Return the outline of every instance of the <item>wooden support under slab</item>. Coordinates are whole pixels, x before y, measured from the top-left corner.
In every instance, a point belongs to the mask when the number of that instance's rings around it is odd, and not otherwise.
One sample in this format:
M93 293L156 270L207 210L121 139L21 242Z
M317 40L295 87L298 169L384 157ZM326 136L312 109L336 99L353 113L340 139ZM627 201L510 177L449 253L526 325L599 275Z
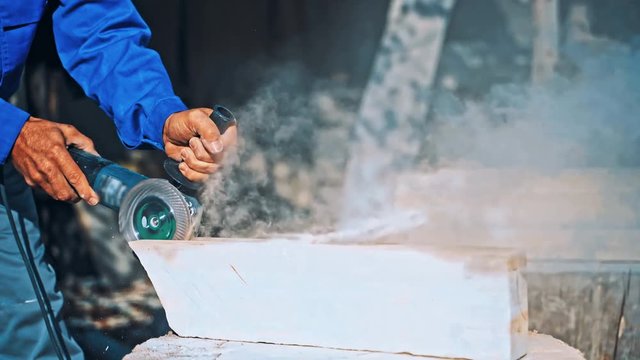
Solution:
M457 358L503 360L517 359L526 354L528 321L526 284L520 272L524 259L518 254L508 250L473 248L413 247L393 245L359 245L323 244L286 240L201 239L194 241L140 241L129 243L148 273L165 308L170 326L179 336L323 347L347 350L371 351Z

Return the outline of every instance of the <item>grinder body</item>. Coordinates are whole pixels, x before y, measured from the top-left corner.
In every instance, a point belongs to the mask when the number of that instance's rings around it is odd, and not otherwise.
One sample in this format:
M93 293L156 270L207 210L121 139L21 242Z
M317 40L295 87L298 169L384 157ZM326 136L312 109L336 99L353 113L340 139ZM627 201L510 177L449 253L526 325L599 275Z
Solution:
M75 148L69 148L71 155L86 176L91 186L100 197L100 203L118 213L120 231L127 241L145 239L168 240L186 240L192 236L199 221L200 210L201 206L196 198L181 192L167 180L149 178L129 170L110 161Z
M118 165L102 157L96 156L76 148L69 148L69 151L75 161L83 172L92 187L100 197L100 204L101 204L113 210L119 210L124 197L132 187L148 178Z

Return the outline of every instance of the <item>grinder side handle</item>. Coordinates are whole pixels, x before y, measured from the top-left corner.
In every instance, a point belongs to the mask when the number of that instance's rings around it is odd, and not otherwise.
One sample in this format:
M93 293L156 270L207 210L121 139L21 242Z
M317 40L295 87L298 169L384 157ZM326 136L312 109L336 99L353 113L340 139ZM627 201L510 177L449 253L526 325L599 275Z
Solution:
M183 175L178 168L179 162L169 158L164 161L164 168L169 177L172 184L182 192L190 195L194 195L201 189L202 185L201 183L192 182ZM237 125L237 120L231 111L224 107L219 105L214 105L210 118L218 128L220 134L224 134L229 127L233 125Z

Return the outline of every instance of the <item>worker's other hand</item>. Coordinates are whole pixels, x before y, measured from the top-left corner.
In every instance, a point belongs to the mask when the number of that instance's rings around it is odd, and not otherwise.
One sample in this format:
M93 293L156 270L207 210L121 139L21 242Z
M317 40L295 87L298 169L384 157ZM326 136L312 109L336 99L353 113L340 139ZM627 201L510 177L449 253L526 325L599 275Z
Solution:
M163 131L163 139L167 156L177 161L183 161L179 166L181 173L188 179L192 181L204 181L211 174L217 171L222 163L224 151L234 146L237 140L237 126L230 126L222 136L217 127L209 117L214 110L207 108L198 108L175 113L166 120Z
M57 123L37 118L30 117L21 130L11 152L11 160L16 169L23 175L28 185L33 187L38 186L55 199L61 201L76 202L83 198L89 205L96 205L99 201L99 197L90 186L86 177L71 156L66 147L72 146L97 155L92 140L82 134L74 127L70 125Z

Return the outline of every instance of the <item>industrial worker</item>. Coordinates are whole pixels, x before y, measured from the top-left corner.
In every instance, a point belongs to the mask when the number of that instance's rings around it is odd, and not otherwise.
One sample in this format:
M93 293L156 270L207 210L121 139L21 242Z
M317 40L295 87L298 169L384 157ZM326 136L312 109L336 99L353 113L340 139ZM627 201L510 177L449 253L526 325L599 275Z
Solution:
M10 96L17 90L23 67L39 22L47 5L47 0L0 0L0 159L3 190L10 206L15 224L21 225L20 233L28 238L30 255L35 264L57 323L53 327L43 319L46 308L36 299L35 290L17 244L5 203L0 203L0 359L83 359L82 351L69 334L59 316L64 299L56 289L54 270L45 262L31 187L39 187L55 199L70 202L83 201L95 206L100 200L66 149L71 146L95 153L93 142L72 126L34 117L9 102ZM152 147L166 152L169 157L181 162L179 169L189 180L202 181L219 168L223 153L236 141L236 130L233 126L222 137L209 117L210 109L188 109L174 93L166 71L158 54L146 47L151 33L130 0L60 0L53 14L53 27L56 47L63 66L82 88L114 120L120 140L128 148Z

